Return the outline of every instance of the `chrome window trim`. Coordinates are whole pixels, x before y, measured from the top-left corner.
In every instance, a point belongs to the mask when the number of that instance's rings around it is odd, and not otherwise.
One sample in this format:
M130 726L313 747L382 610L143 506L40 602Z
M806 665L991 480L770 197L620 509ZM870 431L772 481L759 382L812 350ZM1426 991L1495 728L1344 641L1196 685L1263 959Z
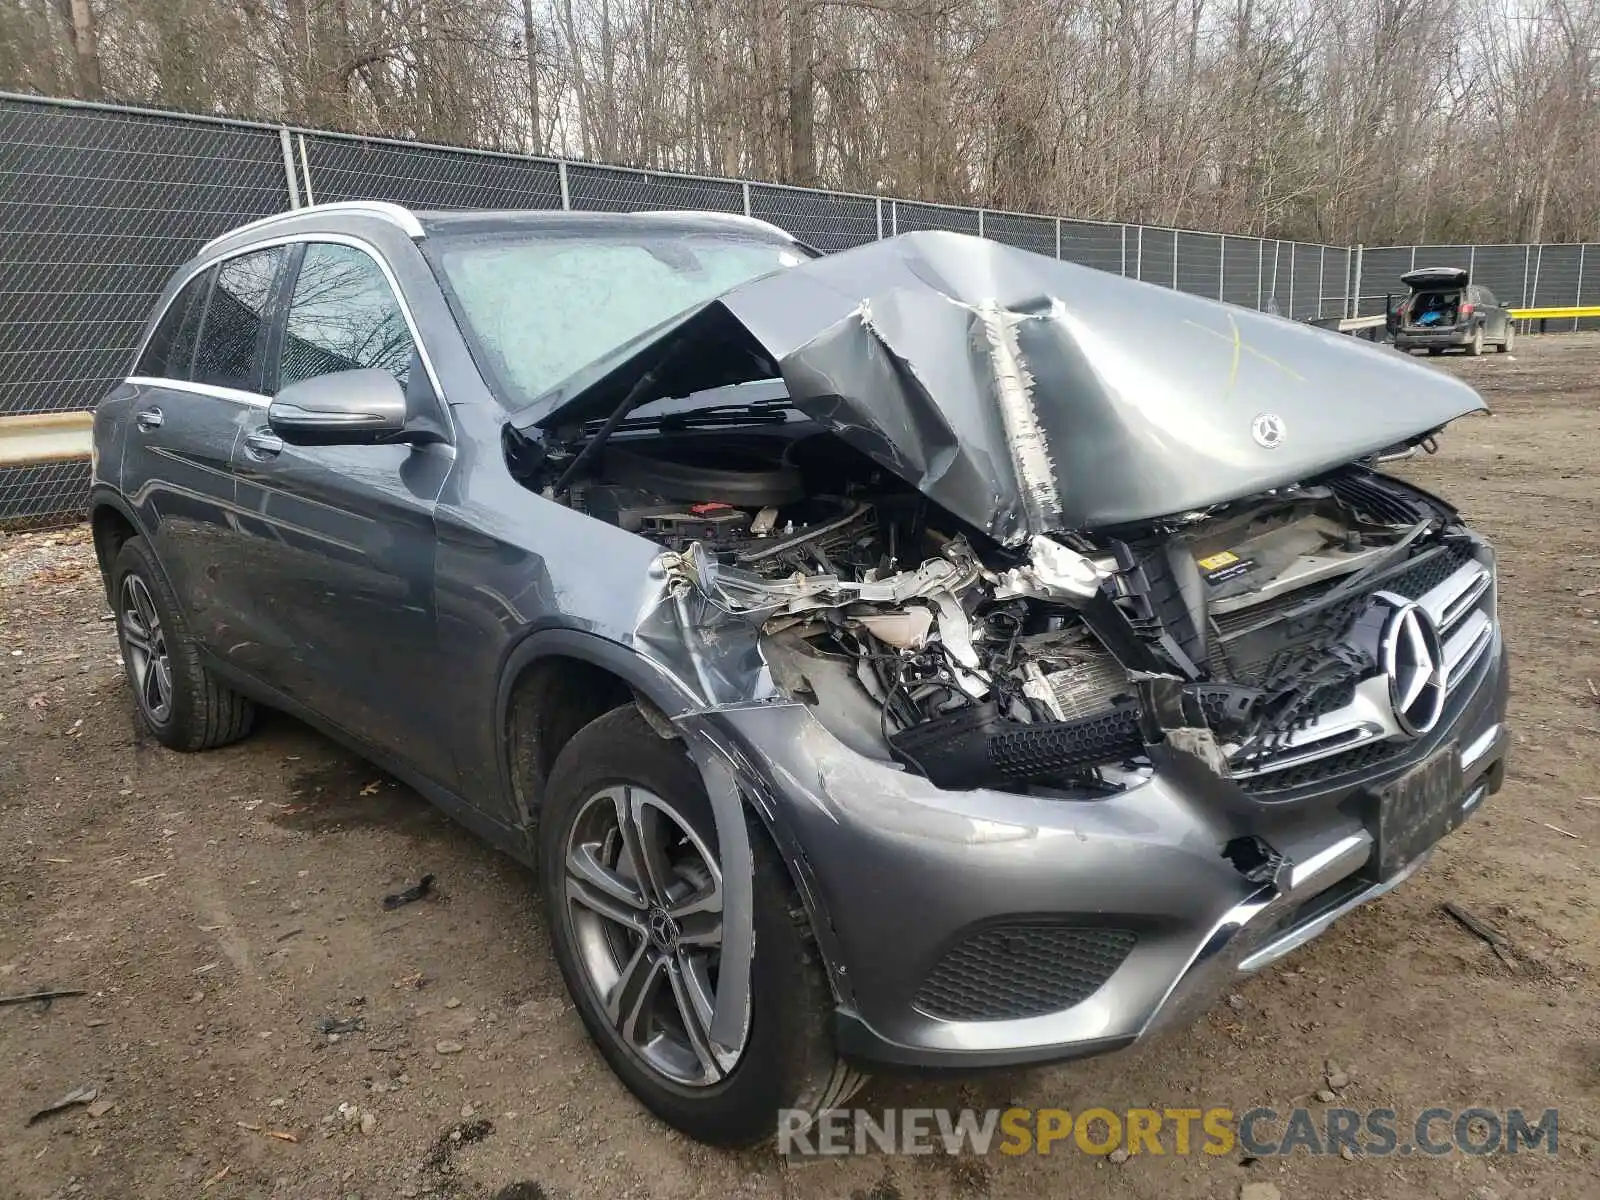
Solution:
M206 242L197 253L203 255L236 235L262 229L274 224L303 216L335 215L370 216L385 220L397 226L411 239L420 239L426 234L418 218L408 209L392 202L355 200L315 204L268 215L234 228Z
M270 403L270 397L263 394L223 386L157 377L133 375L126 378L125 382L139 386L157 387L234 402L265 410Z
M385 277L410 332L424 370L428 377L445 419L454 435L453 418L439 377L420 333L420 329L393 269L376 246L362 238L344 233L307 231L256 240L213 258L204 258L204 249L177 283L173 295L174 301L193 277L234 258L272 247L312 243L328 243L347 246L362 252L375 262ZM154 321L149 323L149 332L142 338L133 360L136 365L142 358L150 337L172 303L170 299ZM166 386L188 381L152 380ZM233 389L218 389L238 396L253 394L237 392Z

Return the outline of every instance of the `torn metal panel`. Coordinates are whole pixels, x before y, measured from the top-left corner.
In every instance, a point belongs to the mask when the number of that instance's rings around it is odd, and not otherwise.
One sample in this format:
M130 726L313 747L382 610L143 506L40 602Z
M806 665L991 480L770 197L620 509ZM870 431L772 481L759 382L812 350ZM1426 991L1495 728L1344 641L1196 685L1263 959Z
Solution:
M1429 432L1485 404L1468 386L1386 349L1247 310L957 234L918 231L817 259L742 285L615 352L515 416L518 426L570 431L612 412L639 379L673 356L658 390L665 396L778 374L801 411L913 485L956 517L1008 545L1022 545L1031 534L1110 526L1198 510L1308 478Z

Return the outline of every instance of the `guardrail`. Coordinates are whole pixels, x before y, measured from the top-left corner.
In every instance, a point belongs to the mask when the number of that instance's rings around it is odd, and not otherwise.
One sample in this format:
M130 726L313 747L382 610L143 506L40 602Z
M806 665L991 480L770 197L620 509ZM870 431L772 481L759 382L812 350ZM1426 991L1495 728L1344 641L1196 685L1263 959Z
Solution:
M1553 306L1513 308L1508 311L1514 320L1538 320L1542 322L1551 319L1600 318L1600 304L1587 306Z
M91 450L92 411L75 411L56 413L37 413L0 417L0 467L39 465L89 459Z

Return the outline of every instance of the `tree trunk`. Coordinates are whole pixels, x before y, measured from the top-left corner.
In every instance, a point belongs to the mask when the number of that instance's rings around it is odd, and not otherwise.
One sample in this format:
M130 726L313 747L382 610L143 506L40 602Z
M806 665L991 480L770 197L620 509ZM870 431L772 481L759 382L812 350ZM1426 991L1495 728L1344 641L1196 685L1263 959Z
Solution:
M538 34L534 19L533 0L523 0L524 40L528 87L528 112L531 129L530 148L535 153L541 152L544 145L543 141L538 74Z
M817 177L815 130L815 14L810 0L791 0L789 14L789 150L791 182L803 186L813 186Z
M70 29L75 59L76 91L78 98L89 100L103 99L104 95L94 15L87 0L58 0L58 6Z
M612 22L610 0L602 0L601 11L600 44L602 80L601 144L600 155L605 162L614 162L618 160L617 150L618 132L617 122L618 100L616 92L615 57L615 45Z

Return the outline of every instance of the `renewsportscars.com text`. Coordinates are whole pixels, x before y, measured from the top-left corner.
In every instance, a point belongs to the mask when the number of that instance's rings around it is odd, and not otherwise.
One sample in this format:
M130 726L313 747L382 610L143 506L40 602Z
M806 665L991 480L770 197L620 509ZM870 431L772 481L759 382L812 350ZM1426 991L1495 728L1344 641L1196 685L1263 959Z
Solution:
M1392 1109L1297 1108L1284 1112L1262 1106L1240 1112L1226 1107L1111 1110L1101 1106L1081 1110L1012 1108L1006 1109L833 1109L814 1118L803 1110L780 1110L777 1129L779 1153L802 1156L840 1156L872 1153L1010 1155L1065 1153L1223 1156L1239 1151L1257 1157L1294 1155L1429 1156L1558 1151L1559 1110L1430 1107L1406 1117Z

